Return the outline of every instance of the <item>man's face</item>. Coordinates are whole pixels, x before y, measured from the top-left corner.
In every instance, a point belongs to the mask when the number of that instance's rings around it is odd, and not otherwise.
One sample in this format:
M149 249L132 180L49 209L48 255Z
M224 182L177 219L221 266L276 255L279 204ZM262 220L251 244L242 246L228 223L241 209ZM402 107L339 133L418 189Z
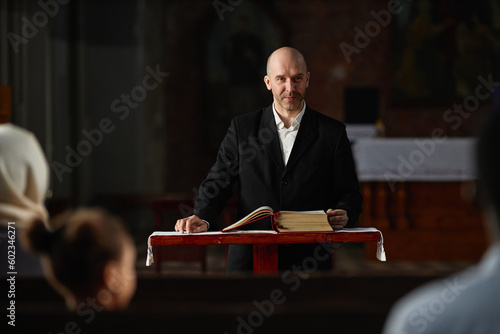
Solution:
M310 74L306 69L305 63L292 54L283 52L285 53L275 55L271 58L268 75L264 79L267 88L272 91L276 108L278 112L289 112L300 111L302 107L302 102L304 99L306 90L309 84L309 78Z

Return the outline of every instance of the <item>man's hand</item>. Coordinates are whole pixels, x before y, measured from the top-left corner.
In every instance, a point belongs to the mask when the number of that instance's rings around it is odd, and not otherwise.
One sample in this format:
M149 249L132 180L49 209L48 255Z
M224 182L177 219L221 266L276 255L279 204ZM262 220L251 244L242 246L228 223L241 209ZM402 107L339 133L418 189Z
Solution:
M175 226L175 230L182 233L186 232L187 233L196 233L203 232L207 231L207 227L208 227L207 223L205 222L197 216L196 215L192 215L192 216L185 218L177 220L177 222Z
M331 209L328 209L326 213L327 213L328 220L330 224L334 230L338 230L344 228L348 221L347 211L340 209L335 210Z

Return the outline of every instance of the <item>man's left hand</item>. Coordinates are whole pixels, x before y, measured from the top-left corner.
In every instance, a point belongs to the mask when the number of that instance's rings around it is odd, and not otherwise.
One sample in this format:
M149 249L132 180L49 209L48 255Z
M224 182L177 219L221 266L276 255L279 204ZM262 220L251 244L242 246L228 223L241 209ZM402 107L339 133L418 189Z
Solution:
M332 210L334 209L328 209L326 213L327 213L328 220L330 224L334 230L338 230L344 228L348 221L348 218L347 211L340 209Z

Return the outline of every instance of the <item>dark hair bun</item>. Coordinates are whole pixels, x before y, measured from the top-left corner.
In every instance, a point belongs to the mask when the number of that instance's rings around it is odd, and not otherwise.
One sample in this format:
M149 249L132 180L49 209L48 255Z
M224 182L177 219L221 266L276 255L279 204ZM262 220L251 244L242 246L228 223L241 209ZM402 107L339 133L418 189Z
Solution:
M22 241L24 245L27 250L36 253L47 253L51 250L54 238L54 234L47 230L46 226L40 219L36 219L29 224L28 225L24 232L24 236L22 237Z

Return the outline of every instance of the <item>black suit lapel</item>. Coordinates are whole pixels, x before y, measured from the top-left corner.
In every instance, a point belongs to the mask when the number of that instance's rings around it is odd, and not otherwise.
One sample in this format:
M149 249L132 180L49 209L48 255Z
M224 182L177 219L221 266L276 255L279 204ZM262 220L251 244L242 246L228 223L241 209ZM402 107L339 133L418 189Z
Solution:
M285 170L285 174L293 168L295 164L299 161L302 155L307 151L310 146L316 139L318 135L317 130L318 122L313 110L306 108L306 110L299 127L298 133L293 146L292 151Z
M264 145L266 149L281 172L285 169L278 135L272 107L272 105L264 110L260 126L259 133L259 138L260 142Z

